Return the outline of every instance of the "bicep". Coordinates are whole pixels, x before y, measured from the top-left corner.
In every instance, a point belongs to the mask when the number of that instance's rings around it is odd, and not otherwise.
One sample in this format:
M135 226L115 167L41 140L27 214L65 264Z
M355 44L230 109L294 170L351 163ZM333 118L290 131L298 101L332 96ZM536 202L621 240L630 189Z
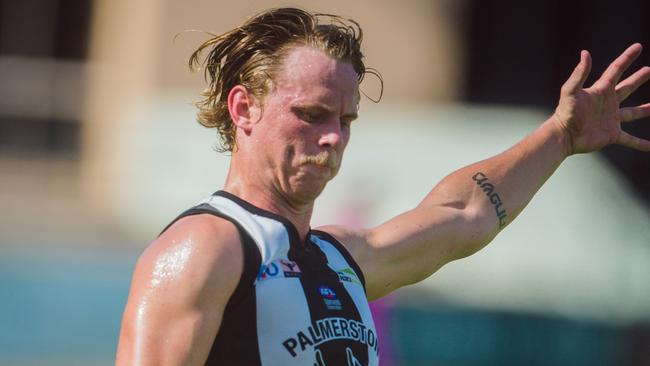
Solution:
M477 226L478 221L470 210L444 206L419 206L419 207L395 217L374 228L354 232L353 234L340 232L341 241L347 241L352 254L364 273L366 280L366 290L370 299L379 298L403 286L418 282L428 277L447 263L472 254L476 249L467 243L475 242L481 231Z
M143 253L135 269L131 289L123 318L116 364L165 365L186 365L203 364L208 355L214 339L218 331L225 306L236 286L241 273L243 258L240 247L230 240L219 240L230 236L221 234L215 239L205 232L195 231L178 233L184 229L181 222L181 230L174 230L162 236Z

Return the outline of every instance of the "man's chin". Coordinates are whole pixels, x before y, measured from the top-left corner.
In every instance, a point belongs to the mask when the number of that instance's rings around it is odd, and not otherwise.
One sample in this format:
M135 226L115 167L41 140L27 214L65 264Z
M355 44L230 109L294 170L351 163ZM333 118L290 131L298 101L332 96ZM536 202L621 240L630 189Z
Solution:
M323 191L326 185L329 180L323 180L319 182L302 182L298 184L293 187L293 194L296 200L307 203L308 202L314 202Z

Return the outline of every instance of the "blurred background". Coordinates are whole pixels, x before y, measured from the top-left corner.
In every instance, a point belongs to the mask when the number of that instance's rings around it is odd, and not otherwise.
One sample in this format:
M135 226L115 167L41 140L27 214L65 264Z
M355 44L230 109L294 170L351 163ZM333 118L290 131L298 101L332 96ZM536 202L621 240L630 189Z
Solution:
M139 0L0 0L0 208L0 365L99 365L112 364L132 270L140 252L175 215L222 186L229 157L215 152L217 135L196 123L193 105L204 85L202 75L188 72L187 57L208 35L227 31L262 9L288 5L351 17L362 24L367 65L379 69L385 81L384 97L379 105L364 99L341 172L318 201L313 224L375 225L417 204L438 180L457 168L506 149L548 117L555 106L560 87L578 61L580 49L590 49L595 63L589 83L626 47L636 41L650 47L650 3L643 0L595 1L436 0L370 1L277 1ZM449 265L421 284L408 287L372 304L381 335L382 365L650 365L650 155L612 146L597 154L574 156L563 164L518 219L481 253ZM625 125L627 131L650 139L650 120ZM379 81L369 76L361 88L374 99L380 93ZM649 102L650 86L643 86L625 105ZM650 64L647 52L632 68Z

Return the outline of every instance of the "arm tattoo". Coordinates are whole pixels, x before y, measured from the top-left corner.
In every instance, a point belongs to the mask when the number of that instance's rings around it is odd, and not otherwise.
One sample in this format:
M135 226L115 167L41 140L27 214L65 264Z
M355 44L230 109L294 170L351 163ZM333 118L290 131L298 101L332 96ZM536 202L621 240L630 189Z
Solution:
M472 178L476 183L484 192L488 198L490 202L494 205L496 215L499 221L499 229L503 229L507 225L506 219L507 215L505 210L502 206L502 201L498 194L494 192L495 188L493 184L489 183L487 176L481 172L477 172Z

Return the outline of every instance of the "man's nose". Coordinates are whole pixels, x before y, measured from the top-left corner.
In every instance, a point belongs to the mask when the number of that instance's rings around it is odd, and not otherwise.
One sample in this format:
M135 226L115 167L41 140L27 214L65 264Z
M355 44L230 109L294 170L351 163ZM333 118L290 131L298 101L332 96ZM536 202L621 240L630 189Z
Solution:
M332 148L337 147L340 143L341 139L342 139L340 130L336 131L328 131L322 134L320 138L319 145L323 147L327 147Z
M323 147L327 147L332 148L337 147L341 143L342 137L342 133L340 123L337 121L333 121L326 124L325 128L322 132L319 141L319 145Z

